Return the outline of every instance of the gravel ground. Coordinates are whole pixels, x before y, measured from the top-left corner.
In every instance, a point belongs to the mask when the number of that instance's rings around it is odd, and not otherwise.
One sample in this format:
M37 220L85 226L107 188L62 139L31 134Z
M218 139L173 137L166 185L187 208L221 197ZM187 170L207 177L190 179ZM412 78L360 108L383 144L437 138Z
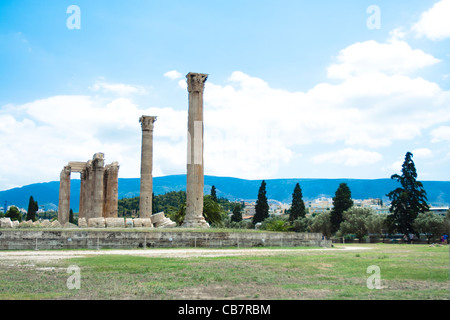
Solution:
M350 246L342 246L337 248L291 249L253 249L249 248L239 249L191 249L187 248L181 249L165 249L111 250L72 250L64 251L60 250L14 251L0 251L0 262L12 261L17 262L23 261L38 262L43 262L64 259L79 257L84 257L100 255L124 255L150 257L169 257L173 258L204 257L234 256L245 255L259 256L264 255L291 254L301 254L307 252L311 252L337 250L366 250L371 248L366 247Z

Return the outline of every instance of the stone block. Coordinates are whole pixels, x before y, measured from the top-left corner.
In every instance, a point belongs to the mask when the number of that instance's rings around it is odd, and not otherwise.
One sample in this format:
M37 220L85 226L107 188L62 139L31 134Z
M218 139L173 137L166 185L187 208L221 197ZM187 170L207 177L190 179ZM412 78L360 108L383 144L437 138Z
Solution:
M161 213L157 213L151 216L151 220L153 225L160 223L162 223L164 221L165 217L164 212L159 212Z
M13 224L10 218L1 218L0 221L0 228L13 228Z
M125 226L125 222L124 218L106 218L105 221L106 227L109 228L124 228Z
M33 227L40 227L40 222L41 221L37 220L33 222L32 223Z
M19 225L19 221L15 220L13 221L12 222L13 228L17 228Z
M78 228L78 226L69 222L67 222L64 224L64 228Z
M142 227L147 228L151 228L153 227L152 220L149 218L143 218L142 221Z
M88 220L88 227L91 228L105 228L106 226L105 218L91 218L89 219Z
M40 226L43 227L51 227L51 222L48 220L43 220L42 222L41 220Z
M176 222L174 222L170 219L169 218L165 218L163 222L161 222L154 226L157 228L171 228L176 227Z
M135 227L139 228L143 226L143 223L141 218L134 218L133 221L134 228Z
M81 228L87 228L88 226L86 219L87 218L79 218L78 221L78 226Z
M59 222L58 220L54 220L51 224L51 227L56 228L61 228L62 226Z

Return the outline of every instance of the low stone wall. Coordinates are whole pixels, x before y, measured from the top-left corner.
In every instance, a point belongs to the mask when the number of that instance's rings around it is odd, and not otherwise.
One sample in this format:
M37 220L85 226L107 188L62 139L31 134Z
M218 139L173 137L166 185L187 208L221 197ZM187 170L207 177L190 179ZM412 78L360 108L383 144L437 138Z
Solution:
M134 231L130 232L120 231L109 231L79 230L73 229L60 231L54 230L0 230L0 250L38 250L61 249L120 249L143 248L196 247L216 248L225 247L257 247L262 246L289 247L308 246L331 247L331 240L322 240L322 235L317 233L284 233L262 232L199 232L167 231L163 232L147 231Z

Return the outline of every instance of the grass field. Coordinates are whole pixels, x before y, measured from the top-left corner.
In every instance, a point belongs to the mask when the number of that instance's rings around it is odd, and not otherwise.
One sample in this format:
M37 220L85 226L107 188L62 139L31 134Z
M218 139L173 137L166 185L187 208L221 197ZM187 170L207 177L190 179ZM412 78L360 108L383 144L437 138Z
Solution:
M334 250L309 250L292 248L281 253L264 256L248 254L229 257L199 257L171 258L116 255L106 255L41 262L0 261L0 299L175 299L179 300L208 299L239 299L243 300L264 299L301 300L305 299L326 300L359 299L392 300L427 299L438 300L449 299L449 246L377 244L354 245L367 250L341 250L345 245L335 245ZM367 272L368 266L379 266L382 288L370 290L367 286L367 280L372 274ZM66 271L70 265L78 265L80 272L80 289L68 290L67 279L72 275Z

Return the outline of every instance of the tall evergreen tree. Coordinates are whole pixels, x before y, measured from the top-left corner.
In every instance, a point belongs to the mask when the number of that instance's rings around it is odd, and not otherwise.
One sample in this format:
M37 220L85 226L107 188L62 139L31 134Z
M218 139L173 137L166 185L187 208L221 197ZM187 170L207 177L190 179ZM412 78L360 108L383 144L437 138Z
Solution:
M33 198L33 196L30 196L29 201L27 213L26 219L27 221L29 220L36 221L36 213L38 210L38 204Z
M267 198L266 193L266 184L264 180L263 180L259 189L258 196L255 207L255 214L252 221L253 225L257 224L256 223L264 221L269 215L269 207Z
M73 225L74 221L74 214L72 209L70 209L69 216L69 223L72 223Z
M351 193L350 189L346 183L341 183L338 188L333 199L333 207L331 211L330 218L332 228L331 229L332 233L336 233L339 230L341 222L343 221L343 213L349 209L353 206L353 201L351 198Z
M211 194L211 199L216 202L218 202L216 191L216 187L213 185L211 189L210 196Z
M402 167L402 175L395 174L390 177L400 182L401 186L387 194L391 202L390 210L391 214L391 218L395 227L396 231L405 235L409 243L411 239L410 234L414 234L415 232L413 223L419 213L423 213L429 211L429 207L427 203L427 195L422 183L416 180L417 176L416 168L412 159L413 155L411 152L407 152Z
M242 210L241 204L238 203L234 205L232 213L231 220L233 222L238 222L242 221L242 214L241 210Z
M305 217L306 213L305 209L305 205L303 199L302 191L300 187L299 183L297 183L294 189L292 196L292 202L290 210L289 219L290 223L297 219Z

